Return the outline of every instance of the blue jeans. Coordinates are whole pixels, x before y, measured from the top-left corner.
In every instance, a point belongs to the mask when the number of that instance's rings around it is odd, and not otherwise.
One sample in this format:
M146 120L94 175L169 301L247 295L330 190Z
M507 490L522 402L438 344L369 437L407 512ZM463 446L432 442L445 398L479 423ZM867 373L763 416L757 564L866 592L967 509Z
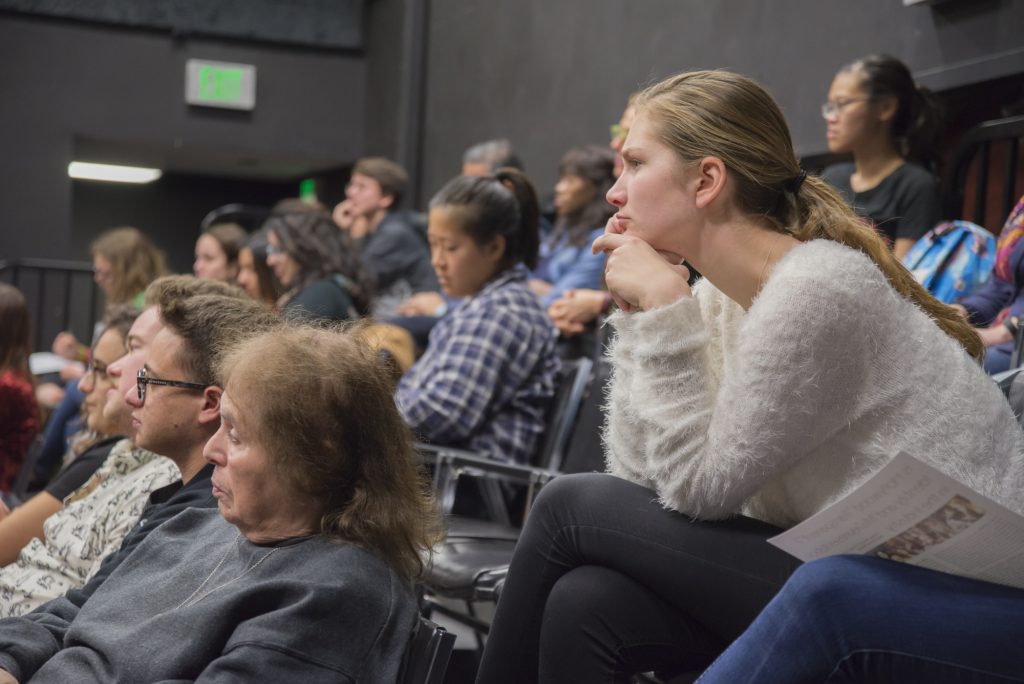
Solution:
M797 570L779 593L752 624L699 679L698 684L862 682L983 683L1024 682L1024 591L867 556L835 556L808 563Z
M84 425L78 414L85 395L78 389L79 380L74 380L67 383L64 397L49 419L45 428L43 447L35 468L36 477L45 482L60 462L68 447L69 439Z
M1013 342L987 347L984 359L984 369L988 374L993 375L1009 370L1014 346Z

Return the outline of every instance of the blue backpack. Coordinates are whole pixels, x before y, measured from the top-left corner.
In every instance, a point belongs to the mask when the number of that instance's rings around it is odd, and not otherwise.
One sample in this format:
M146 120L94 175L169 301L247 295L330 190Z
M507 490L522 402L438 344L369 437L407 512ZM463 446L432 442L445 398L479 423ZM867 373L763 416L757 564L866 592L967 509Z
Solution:
M915 243L903 259L903 264L930 293L944 303L949 304L971 293L990 278L994 267L997 241L989 231L969 221L957 220L938 224Z

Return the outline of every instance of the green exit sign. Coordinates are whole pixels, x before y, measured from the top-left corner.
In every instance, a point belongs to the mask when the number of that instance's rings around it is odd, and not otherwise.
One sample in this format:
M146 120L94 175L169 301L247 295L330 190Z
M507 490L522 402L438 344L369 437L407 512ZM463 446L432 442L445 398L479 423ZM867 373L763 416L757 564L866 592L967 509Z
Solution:
M252 65L194 59L189 59L186 64L186 103L193 105L245 110L252 110L255 105L256 68Z

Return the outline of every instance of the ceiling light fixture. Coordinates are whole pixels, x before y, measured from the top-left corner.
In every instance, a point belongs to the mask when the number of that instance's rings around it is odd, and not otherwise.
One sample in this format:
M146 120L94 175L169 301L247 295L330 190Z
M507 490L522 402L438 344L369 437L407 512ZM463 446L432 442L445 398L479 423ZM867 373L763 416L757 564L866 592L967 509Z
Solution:
M68 167L68 175L72 178L82 180L93 180L128 183L147 183L155 181L161 177L163 172L159 169L129 166L72 161Z

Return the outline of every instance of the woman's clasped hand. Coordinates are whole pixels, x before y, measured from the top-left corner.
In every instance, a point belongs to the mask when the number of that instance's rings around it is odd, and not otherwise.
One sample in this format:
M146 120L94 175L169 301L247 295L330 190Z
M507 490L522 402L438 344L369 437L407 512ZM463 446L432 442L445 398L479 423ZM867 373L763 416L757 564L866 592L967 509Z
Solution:
M596 240L593 246L594 252L603 251L607 254L605 277L607 286L615 302L623 311L648 310L673 303L681 297L691 297L692 293L688 283L690 272L677 255L657 251L646 242L625 232L614 216L608 220L605 234Z

